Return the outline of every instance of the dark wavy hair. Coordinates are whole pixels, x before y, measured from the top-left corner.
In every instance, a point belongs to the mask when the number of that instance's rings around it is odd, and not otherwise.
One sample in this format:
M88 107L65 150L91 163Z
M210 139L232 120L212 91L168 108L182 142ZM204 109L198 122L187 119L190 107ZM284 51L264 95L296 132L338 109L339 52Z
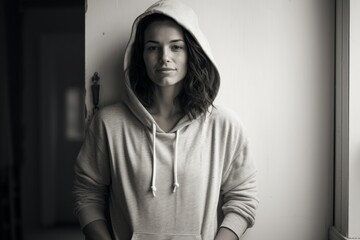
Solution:
M210 60L192 35L185 29L181 26L184 36L184 40L187 47L188 56L187 73L183 81L183 88L177 97L184 113L188 115L191 120L202 114L207 112L210 106L213 106L213 102L218 92L219 88L220 82L218 77L211 77L215 72ZM144 33L147 28L152 22L169 20L175 22L172 18L162 14L155 13L144 17L139 23L137 29L135 38L132 49L129 70L129 74L130 84L132 89L139 100L146 108L151 107L153 103L153 96L155 84L150 79L147 74L145 64L143 57L144 45Z

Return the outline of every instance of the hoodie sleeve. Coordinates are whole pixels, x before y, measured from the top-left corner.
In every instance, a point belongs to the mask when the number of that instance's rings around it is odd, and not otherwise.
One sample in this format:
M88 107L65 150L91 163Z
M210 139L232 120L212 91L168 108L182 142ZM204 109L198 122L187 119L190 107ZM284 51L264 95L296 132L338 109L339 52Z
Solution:
M250 157L248 151L248 144L246 139L239 133L240 138L237 142L238 150L236 151L228 168L224 175L221 192L223 197L223 202L222 209L224 216L223 222L221 223L220 227L224 227L233 231L240 238L244 231L248 228L253 226L255 219L255 212L258 205L257 194L256 175L256 171L254 163Z
M74 169L73 195L74 199L74 214L78 217L81 228L85 227L90 222L101 219L106 220L105 213L108 192L108 188L110 181L109 160L106 145L106 140L104 128L97 117L95 116L88 129L82 146L77 158Z

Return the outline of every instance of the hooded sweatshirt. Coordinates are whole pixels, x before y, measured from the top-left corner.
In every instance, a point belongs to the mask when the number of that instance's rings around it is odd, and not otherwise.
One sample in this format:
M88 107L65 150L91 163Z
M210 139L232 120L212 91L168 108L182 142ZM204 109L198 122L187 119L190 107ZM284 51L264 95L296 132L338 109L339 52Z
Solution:
M124 101L105 107L96 114L88 127L85 139L76 162L73 193L75 201L74 211L80 222L82 228L93 221L102 219L110 223L115 240L158 240L162 239L183 240L213 240L220 226L231 230L240 237L244 228L250 227L254 224L255 212L258 204L256 186L256 170L248 150L248 143L241 123L235 114L224 108L217 106L204 115L191 120L185 115L169 133L162 130L151 115L138 99L130 87L130 81L127 73L138 23L144 16L155 13L167 15L192 34L210 59L212 66L211 77L221 79L212 56L208 42L200 30L195 13L179 1L163 0L154 4L135 20L124 60L126 95Z

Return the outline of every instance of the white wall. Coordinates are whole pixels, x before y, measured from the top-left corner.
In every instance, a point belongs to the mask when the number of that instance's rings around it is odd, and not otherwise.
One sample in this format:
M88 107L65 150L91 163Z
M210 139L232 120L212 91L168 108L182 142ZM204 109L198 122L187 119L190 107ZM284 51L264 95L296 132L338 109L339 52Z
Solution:
M258 176L260 196L260 204L256 224L246 235L247 240L263 239L276 240L288 239L295 240L312 240L327 239L328 227L332 224L333 194L334 86L334 44L335 2L326 0L258 0L248 1L182 0L194 8L198 15L203 31L208 37L221 72L222 81L219 95L216 102L234 109L241 117L249 133L253 155L257 164L259 172ZM147 0L108 0L104 1L88 0L88 8L86 16L86 83L89 87L91 75L97 70L101 77L101 106L116 101L121 93L122 59L133 19L154 1ZM92 107L89 93L86 100L88 108Z
M359 126L360 120L360 75L360 68L359 70L360 61L360 1L352 0L350 2L350 41L349 46L350 50L349 67L349 85L350 89L349 94L349 217L348 236L354 238L360 238L360 191L359 187L360 179L360 130Z

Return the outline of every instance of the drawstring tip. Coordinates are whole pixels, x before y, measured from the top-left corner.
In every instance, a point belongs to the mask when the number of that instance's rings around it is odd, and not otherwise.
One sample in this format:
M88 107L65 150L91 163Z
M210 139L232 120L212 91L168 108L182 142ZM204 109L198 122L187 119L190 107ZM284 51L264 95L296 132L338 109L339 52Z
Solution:
M173 193L177 192L176 191L178 187L179 189L179 184L178 183L174 183L174 186Z
M151 186L151 190L152 190L153 197L156 197L156 187L155 186Z

